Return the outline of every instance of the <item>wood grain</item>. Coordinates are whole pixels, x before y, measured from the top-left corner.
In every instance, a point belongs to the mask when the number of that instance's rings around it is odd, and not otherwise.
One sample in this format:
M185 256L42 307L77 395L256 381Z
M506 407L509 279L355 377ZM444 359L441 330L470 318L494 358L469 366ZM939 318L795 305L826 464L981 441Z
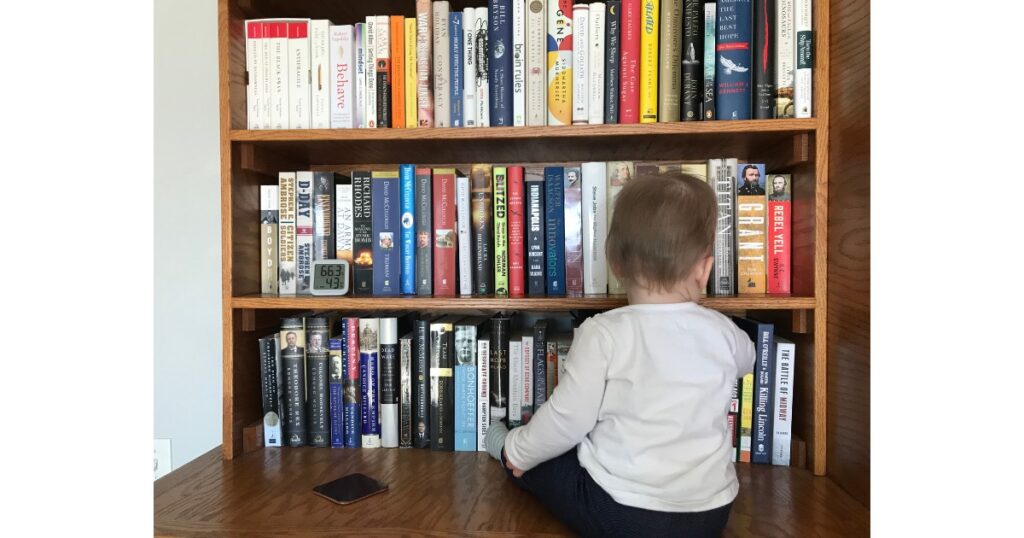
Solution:
M159 536L323 536L343 534L365 536L486 536L570 536L569 530L531 496L508 481L498 463L484 453L445 453L414 449L260 449L225 462L216 449L154 482L154 535ZM869 513L827 478L816 478L802 469L741 464L736 467L741 486L724 536L867 536ZM312 487L352 472L362 472L389 484L389 491L348 506L337 506L312 494Z

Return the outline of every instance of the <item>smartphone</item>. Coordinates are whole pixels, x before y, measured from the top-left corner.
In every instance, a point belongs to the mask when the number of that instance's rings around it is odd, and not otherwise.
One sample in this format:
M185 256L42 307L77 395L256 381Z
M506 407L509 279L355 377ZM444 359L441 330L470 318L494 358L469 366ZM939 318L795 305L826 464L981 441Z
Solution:
M389 486L361 473L354 473L317 486L313 488L314 493L338 504L349 504L388 490Z

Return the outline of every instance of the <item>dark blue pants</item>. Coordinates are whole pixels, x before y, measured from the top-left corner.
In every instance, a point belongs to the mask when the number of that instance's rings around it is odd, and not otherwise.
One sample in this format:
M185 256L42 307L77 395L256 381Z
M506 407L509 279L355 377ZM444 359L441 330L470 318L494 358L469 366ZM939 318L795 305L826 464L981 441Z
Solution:
M520 487L533 495L565 524L575 532L586 537L604 537L635 536L648 538L664 536L717 537L721 535L727 523L732 503L706 512L662 512L622 505L613 500L590 476L578 461L576 447L560 456L541 464L516 479L506 467L507 474Z

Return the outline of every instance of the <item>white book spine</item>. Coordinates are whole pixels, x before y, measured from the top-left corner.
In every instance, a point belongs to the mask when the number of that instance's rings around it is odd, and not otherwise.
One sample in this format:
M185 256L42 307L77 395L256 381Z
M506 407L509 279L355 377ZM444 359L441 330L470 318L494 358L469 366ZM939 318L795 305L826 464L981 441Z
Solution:
M589 79L588 83L589 87L588 124L603 124L605 115L605 69L606 65L605 58L605 31L606 5L602 2L595 2L590 4L589 22L589 54L588 63Z
M547 17L546 0L527 0L525 36L527 82L526 97L527 116L526 123L531 126L542 126L547 124L547 105L546 100L547 76Z
M485 438L490 425L489 364L489 339L477 334L477 415L478 451L486 453Z
M263 27L261 22L256 20L247 20L245 24L246 32L246 61L247 83L246 89L247 109L247 130L262 129L261 112L261 88L262 84L261 73L262 54L263 44L262 33Z
M587 124L589 120L589 106L590 92L588 86L589 76L588 72L589 56L589 6L585 4L575 4L573 8L572 38L573 72L573 84L572 101L573 107L572 124Z
M521 340L512 339L509 343L508 367L509 373L509 409L508 420L509 426L521 425L522 421L523 372L523 365L522 344Z
M795 117L793 96L795 75L795 54L796 50L794 28L794 0L776 0L776 90L776 118Z
M309 20L289 22L288 34L288 71L289 97L288 128L293 129L309 129L311 117L310 108L311 91L310 82L310 61Z
M366 78L366 42L365 23L358 23L354 25L355 59L356 73L354 81L356 100L354 104L354 113L353 122L355 127L362 128L366 128L366 119L365 106L367 85Z
M333 85L331 78L332 69L330 59L329 35L330 31L330 21L324 19L310 20L310 61L311 105L311 128L318 129L331 128L331 102Z
M289 116L288 109L289 105L288 64L288 33L287 22L276 21L268 24L270 28L270 70L271 90L270 94L271 102L271 129L287 129L289 124Z
M457 176L456 181L456 197L458 244L458 264L459 294L464 295L472 295L472 243L470 235L470 214L470 185L468 176Z
M271 71L271 58L272 48L269 36L269 31L270 25L265 22L261 22L261 45L259 49L260 53L258 66L260 85L258 89L260 102L260 129L271 129L272 116L271 111L272 106L271 93L272 82Z
M313 171L297 171L296 176L296 183L295 196L296 236L295 249L297 293L301 295L311 295L310 287L311 281L311 266L313 258L313 231L314 227L313 216Z
M434 91L434 121L435 127L451 127L450 95L451 89L449 85L451 80L450 67L449 14L449 1L437 1L432 3L433 13L433 69Z
M487 64L488 58L487 50L488 36L488 7L477 7L476 11L474 32L476 41L477 58L476 67L476 85L477 125L483 127L490 127L489 115L490 111L489 104L489 93L490 89Z
M524 414L524 424L532 414L534 383L533 374L533 345L534 341L532 334L522 336L523 377L523 395L522 400L524 409L528 410L530 415Z
M366 128L375 128L377 125L377 117L376 113L377 105L376 71L375 62L377 50L377 31L376 16L366 16L365 27L366 42L364 54L364 67L366 82L366 89L364 105L364 112L366 120Z
M352 25L330 26L330 77L331 81L330 104L330 128L354 128L353 78L355 59L355 44L354 29Z
M336 185L336 259L346 259L350 264L354 261L352 255L353 245L353 192L351 183Z
M279 207L279 259L278 263L279 277L278 294L283 295L296 295L295 223L296 225L295 206L296 178L295 172L279 172Z
M814 40L812 26L812 0L795 0L795 45L796 65L794 91L797 118L812 118L812 109L813 95L812 91L813 69L813 47Z
M477 106L476 101L476 67L475 18L476 12L475 8L468 7L463 10L463 48L464 58L463 81L463 121L465 127L476 127Z
M395 448L399 447L398 403L385 403L382 399L380 402L381 446L385 448ZM395 350L396 374L398 373L398 337L397 318L391 317L387 317L379 319L379 346L393 345ZM383 358L379 356L378 363ZM394 392L398 393L398 387Z
M582 214L583 220L582 233L584 260L584 294L607 294L608 276L605 255L605 246L607 231L606 219L607 215L606 192L607 175L605 162L587 162L582 164Z
M513 126L526 126L526 72L525 49L525 0L512 0L513 48Z
M776 336L775 392L774 407L775 414L773 425L772 454L772 465L790 466L793 395L795 356L795 343Z

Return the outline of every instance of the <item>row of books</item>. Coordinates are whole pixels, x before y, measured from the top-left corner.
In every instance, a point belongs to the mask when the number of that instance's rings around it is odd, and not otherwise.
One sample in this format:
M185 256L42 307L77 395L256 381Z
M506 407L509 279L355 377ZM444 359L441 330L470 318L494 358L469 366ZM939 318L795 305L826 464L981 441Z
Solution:
M381 317L359 314L312 314L282 318L280 331L259 339L265 446L375 447L415 447L451 451L484 451L484 437L492 421L505 419L511 428L529 422L534 410L547 401L557 382L571 343L572 320L566 317L492 316L385 314Z
M416 0L416 18L395 15L367 16L365 22L338 26L326 19L255 19L246 21L247 127L251 129L466 127L631 123L812 117L812 0L613 0L574 4L569 0L491 0L484 6L451 11L449 1Z
M791 175L765 173L764 164L738 163L736 159L713 159L698 163L592 162L542 167L474 164L468 175L454 168L428 168L406 164L392 170L354 171L349 176L331 172L279 172L279 184L261 186L261 236L262 294L310 294L312 261L323 259L346 259L353 267L350 290L357 296L576 296L626 293L621 280L606 266L605 241L617 194L633 178L659 173L684 172L711 182L719 202L714 254L715 262L707 293L718 297L739 294L788 294L791 290Z

